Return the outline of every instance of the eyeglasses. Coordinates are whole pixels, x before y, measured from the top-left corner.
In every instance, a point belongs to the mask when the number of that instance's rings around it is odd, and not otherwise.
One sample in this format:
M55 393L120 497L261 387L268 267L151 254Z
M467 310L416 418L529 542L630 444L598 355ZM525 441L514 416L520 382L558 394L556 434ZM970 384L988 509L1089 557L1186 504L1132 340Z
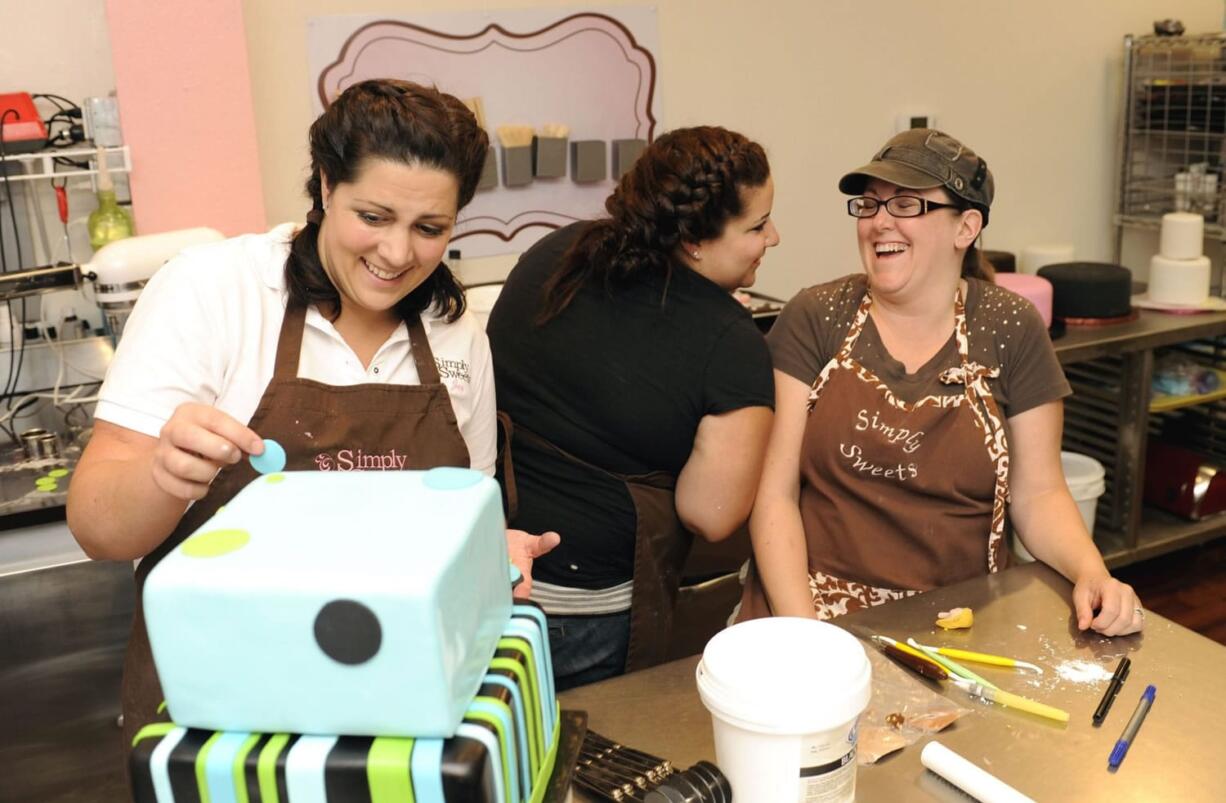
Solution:
M958 205L938 202L915 196L905 195L897 195L884 200L863 196L852 198L847 202L848 215L858 218L873 218L883 205L890 215L897 218L908 218L921 216L931 211L944 208L958 209Z

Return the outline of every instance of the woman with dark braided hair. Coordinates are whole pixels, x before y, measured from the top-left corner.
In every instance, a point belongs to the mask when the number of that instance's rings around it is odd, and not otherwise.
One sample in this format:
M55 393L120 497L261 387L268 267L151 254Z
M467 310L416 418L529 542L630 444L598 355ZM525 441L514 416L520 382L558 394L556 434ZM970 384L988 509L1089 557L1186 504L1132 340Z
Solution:
M370 79L346 89L313 124L310 131L311 174L306 186L312 205L305 225L284 224L265 234L243 236L186 251L152 277L130 318L100 395L94 434L75 471L68 504L69 527L90 557L140 561L136 582L257 475L245 457L263 453L265 437L281 444L289 470L353 468L353 455L389 456L401 470L461 465L492 474L497 430L488 339L465 306L463 292L441 260L460 211L473 197L489 142L471 112L453 96L403 81ZM123 690L125 741L153 717L162 697L150 655L140 595L126 659ZM540 550L555 540L508 533L513 545Z
M771 216L773 186L763 148L738 134L710 126L670 131L648 147L606 202L608 218L571 225L548 236L524 254L507 281L488 322L500 408L512 421L510 460L499 461L512 527L558 530L563 544L534 565L533 598L549 612L555 676L561 689L657 663L666 656L679 572L693 534L715 542L738 530L748 515L769 427L773 392L768 352L750 316L731 293L752 284L765 251L780 241Z

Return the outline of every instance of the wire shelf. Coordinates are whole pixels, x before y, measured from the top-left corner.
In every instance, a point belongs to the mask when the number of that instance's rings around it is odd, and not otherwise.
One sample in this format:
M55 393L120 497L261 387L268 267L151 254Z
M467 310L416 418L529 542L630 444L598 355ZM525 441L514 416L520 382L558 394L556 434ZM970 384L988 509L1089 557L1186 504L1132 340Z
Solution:
M1207 235L1222 237L1219 221L1226 209L1226 181L1222 180L1226 158L1226 34L1216 33L1182 37L1145 36L1125 37L1124 106L1120 126L1120 179L1116 223L1122 227L1156 222L1168 211L1191 211L1205 216Z
M93 147L79 147L75 148L51 149L24 153L10 154L0 158L0 164L7 162L21 163L24 169L20 172L10 172L6 178L10 181L28 181L46 179L61 179L76 176L92 176L98 173L96 162L98 149ZM102 148L106 157L108 171L112 173L130 173L132 168L130 151L127 145ZM56 158L83 159L89 161L91 166L87 169L83 168L56 166Z

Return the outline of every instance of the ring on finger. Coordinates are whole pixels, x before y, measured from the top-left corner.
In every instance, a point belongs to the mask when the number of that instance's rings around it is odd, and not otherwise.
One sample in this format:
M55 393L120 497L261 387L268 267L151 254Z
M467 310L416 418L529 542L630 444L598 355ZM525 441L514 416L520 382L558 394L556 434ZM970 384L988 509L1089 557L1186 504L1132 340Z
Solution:
M1145 618L1146 614L1143 608L1137 605L1134 609L1135 614L1139 617L1143 619Z

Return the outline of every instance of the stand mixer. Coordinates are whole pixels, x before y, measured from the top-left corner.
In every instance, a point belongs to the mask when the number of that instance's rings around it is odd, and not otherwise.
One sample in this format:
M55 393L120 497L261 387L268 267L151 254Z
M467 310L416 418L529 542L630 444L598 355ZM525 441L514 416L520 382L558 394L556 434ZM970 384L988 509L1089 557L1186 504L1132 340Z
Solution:
M96 302L105 317L108 329L117 341L139 294L148 280L164 263L187 247L223 239L223 235L215 229L200 227L132 237L111 242L99 249L88 263L45 266L0 274L0 302L37 294L67 289L79 289L83 281L93 281Z

